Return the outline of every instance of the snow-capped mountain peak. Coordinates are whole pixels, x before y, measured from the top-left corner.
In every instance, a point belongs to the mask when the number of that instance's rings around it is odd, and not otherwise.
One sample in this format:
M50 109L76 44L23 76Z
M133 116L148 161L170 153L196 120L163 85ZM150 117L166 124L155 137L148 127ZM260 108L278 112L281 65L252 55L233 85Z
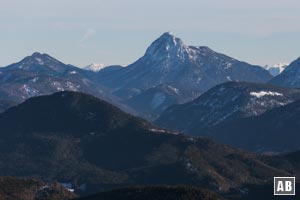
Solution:
M24 60L31 61L35 61L39 64L42 65L48 62L51 62L62 63L56 59L52 57L47 54L42 54L38 52L34 52L31 56L26 57Z
M227 69L231 67L233 62L237 61L232 58L218 53L206 46L189 46L184 43L181 39L177 37L173 34L169 32L165 32L149 46L145 54L139 61L142 62L155 64L153 65L157 67L162 67L165 69L174 69L179 66L185 65L197 65L202 67L203 63L211 62L217 65L223 65L222 69L223 68Z
M270 65L266 65L265 68L266 69L274 76L276 76L282 73L289 64L290 63L278 63L280 64Z
M43 54L38 52L36 52L31 55L24 58L20 61L16 63L14 63L8 66L3 68L4 71L11 71L15 70L22 71L28 73L36 73L48 75L61 74L69 70L73 70L77 69L76 67L71 65L65 64L51 56L47 54Z
M31 56L28 56L23 59L18 63L12 65L9 67L16 68L26 70L36 70L36 68L34 67L46 66L50 67L59 65L63 65L63 63L52 57L47 54L42 54L38 52L34 52Z
M176 59L178 58L182 60L186 58L187 58L188 52L188 46L185 45L182 40L171 33L170 32L166 32L151 44L149 48L147 50L144 57L147 57L147 59L151 58L154 61L156 61L168 59Z
M97 72L98 72L103 69L107 67L107 65L103 64L101 64L93 63L83 68L86 70Z

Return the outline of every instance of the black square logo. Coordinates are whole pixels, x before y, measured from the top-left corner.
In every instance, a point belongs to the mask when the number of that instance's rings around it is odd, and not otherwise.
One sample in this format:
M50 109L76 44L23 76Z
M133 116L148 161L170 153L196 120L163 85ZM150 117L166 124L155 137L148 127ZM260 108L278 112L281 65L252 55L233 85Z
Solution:
M274 195L295 195L295 177L274 177Z

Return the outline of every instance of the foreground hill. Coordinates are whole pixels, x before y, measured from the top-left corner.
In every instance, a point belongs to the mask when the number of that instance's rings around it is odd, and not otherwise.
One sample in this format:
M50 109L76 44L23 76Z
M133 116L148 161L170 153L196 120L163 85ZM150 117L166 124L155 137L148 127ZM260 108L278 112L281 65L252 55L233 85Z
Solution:
M102 190L133 185L176 185L181 184L198 186L208 188L218 192L225 192L233 188L238 188L245 184L264 184L273 181L273 176L285 176L298 175L299 169L284 158L274 161L272 157L259 156L226 146L201 137L193 137L164 130L123 112L110 104L89 95L73 92L61 92L51 95L32 98L17 106L9 109L0 115L0 175L7 175L27 177L33 177L65 183L69 183L79 194L91 194Z
M170 33L165 33L152 43L145 52L144 56L128 66L107 74L99 73L99 81L104 85L112 89L113 94L126 101L128 100L131 107L139 111L140 105L150 105L159 95L161 100L153 106L147 106L148 110L140 113L141 116L152 119L157 113L162 111L162 108L168 107L175 102L169 100L170 98L176 100L175 104L184 103L192 100L202 93L218 84L228 81L242 81L263 83L269 81L272 77L268 71L258 66L251 65L214 51L207 47L203 46L188 46L179 38ZM161 85L171 88L177 93L178 98L173 98L174 94L169 92L148 92L146 91ZM136 94L140 97L135 98Z
M119 189L100 193L89 197L81 198L78 200L176 200L225 200L221 196L214 193L208 190L201 189L192 187L180 186L169 187L165 186L160 186L162 187L157 186L149 187L135 187Z
M0 113L8 109L9 108L14 106L18 104L17 103L13 101L9 100L1 100L0 98Z
M300 90L280 87L264 84L260 84L241 82L226 82L228 83L221 84L211 89L193 101L185 104L173 106L164 111L156 122L159 125L170 129L179 130L194 135L205 135L209 129L213 128L221 124L243 118L260 115L267 111L293 102L300 98ZM219 135L224 134L224 137L226 137L222 130ZM243 131L242 137L247 137ZM229 140L234 140L235 138L228 137Z
M18 179L10 177L0 177L0 199L3 200L59 200L67 200L73 199L77 196L60 185L56 183L51 184L33 179Z

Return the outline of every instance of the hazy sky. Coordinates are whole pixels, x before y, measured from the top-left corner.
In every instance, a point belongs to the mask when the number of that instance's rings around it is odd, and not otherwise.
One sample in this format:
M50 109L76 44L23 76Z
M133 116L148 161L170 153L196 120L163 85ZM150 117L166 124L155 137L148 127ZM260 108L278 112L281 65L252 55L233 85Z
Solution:
M73 64L77 66L84 66L93 62L109 64L129 64L144 54L149 44L164 32L170 31L182 39L186 44L198 46L205 45L216 51L224 53L235 58L255 64L275 64L281 62L290 62L300 56L300 0L183 0L78 0L0 0L0 66L5 66L37 51L50 54L64 62Z

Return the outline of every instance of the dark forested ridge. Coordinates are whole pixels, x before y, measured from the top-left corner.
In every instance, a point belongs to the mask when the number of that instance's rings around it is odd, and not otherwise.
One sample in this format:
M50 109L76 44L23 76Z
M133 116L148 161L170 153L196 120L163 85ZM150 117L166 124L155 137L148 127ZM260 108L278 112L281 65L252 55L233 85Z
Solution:
M62 186L57 183L49 183L41 181L34 179L19 179L11 177L0 177L0 199L3 200L68 200L76 198L77 195L69 191Z
M77 200L176 200L226 200L219 195L208 190L193 187L181 186L174 186L170 187L166 186L149 186L145 187L135 187L125 188L104 192L88 197L84 197Z
M9 100L1 100L0 98L0 113L3 112L9 108L14 106L18 104L17 103L13 101Z
M92 96L75 92L60 92L51 95L32 98L21 104L8 110L0 115L0 163L0 175L6 175L28 177L35 177L45 180L71 183L76 192L82 194L90 194L108 189L137 185L190 185L208 188L217 192L227 192L234 188L238 188L245 184L263 184L272 182L274 176L290 176L299 174L299 169L296 162L291 162L283 157L260 156L224 145L218 144L208 139L200 137L194 137L162 129L143 120L132 116L107 103Z

